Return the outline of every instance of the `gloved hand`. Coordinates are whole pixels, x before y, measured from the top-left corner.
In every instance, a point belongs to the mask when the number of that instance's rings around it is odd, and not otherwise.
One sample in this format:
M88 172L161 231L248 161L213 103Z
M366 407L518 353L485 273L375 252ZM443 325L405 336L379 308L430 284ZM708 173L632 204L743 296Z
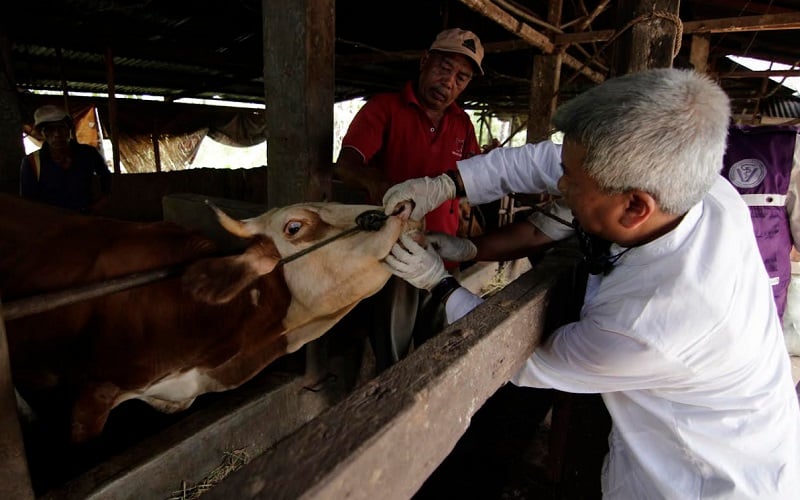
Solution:
M430 291L434 287L446 277L451 275L445 269L441 258L433 247L429 245L427 249L417 243L407 234L402 234L398 243L394 244L390 253L385 259L386 267L395 275L403 279L415 287Z
M411 179L390 187L383 197L383 204L386 214L393 214L398 204L409 199L415 203L410 217L415 220L420 220L428 213L446 201L456 197L456 187L452 179L446 173L435 177L426 177Z
M473 260L477 254L477 248L471 240L450 235L443 233L434 232L425 235L427 242L434 247L442 258L454 262L463 262Z

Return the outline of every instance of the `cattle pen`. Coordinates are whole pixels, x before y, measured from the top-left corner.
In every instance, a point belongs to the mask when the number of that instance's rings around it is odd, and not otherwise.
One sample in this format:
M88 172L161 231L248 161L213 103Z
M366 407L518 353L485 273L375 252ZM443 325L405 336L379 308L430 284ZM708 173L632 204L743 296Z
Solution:
M176 2L87 2L83 0L44 1L7 3L0 29L0 151L0 192L18 193L20 162L26 153L20 135L33 133L33 110L43 104L62 104L74 116L91 116L92 142L106 139L111 145L107 160L114 171L114 193L104 216L139 221L167 220L161 199L178 192L221 197L273 207L319 199L354 202L330 180L334 104L394 89L416 73L420 56L440 28L460 26L479 34L486 50L484 75L470 84L462 106L481 115L480 143L487 117L508 120L531 143L548 136L554 107L607 78L651 67L690 67L717 80L731 98L735 119L743 123L799 123L800 98L782 83L799 74L800 47L790 33L800 29L800 13L795 0L746 1L694 0L597 0L530 2L475 0L410 0L400 3L353 0L198 2L187 8ZM234 391L202 397L182 415L153 418L154 411L120 405L124 425L114 425L100 452L88 458L49 448L47 440L30 443L18 414L4 324L17 314L55 304L49 296L38 303L12 304L6 316L0 306L0 499L185 499L201 493L209 498L410 498L455 449L481 410L553 327L574 317L582 294L576 280L577 254L570 245L552 249L537 266L475 265L463 283L475 292L493 275L505 274L509 285L381 375L354 383L353 353L338 351L336 335L318 339ZM207 136L264 146L268 164L249 169L189 168L195 138ZM554 408L549 464L554 481L563 473L564 415L556 416ZM769 70L753 71L729 57L759 57L770 62ZM218 104L217 99L256 106L244 110L185 103L188 98ZM514 216L513 198L502 201L500 219ZM223 467L227 476L208 479Z
M213 498L409 498L447 456L468 427L472 416L527 358L544 334L574 311L573 277L577 254L567 246L554 249L544 260L496 293L471 314L453 324L411 354L409 358L345 394L339 384L324 382L331 373L289 375L267 374L230 397L216 402L117 454L84 473L43 493L41 498L166 498L183 484L201 483L205 475L219 465L220 459L237 449L248 461L203 494ZM16 414L13 386L5 382L1 396L4 405L1 449L8 465L0 482L4 498L34 498ZM480 284L494 269L476 270L475 279L465 278L466 283ZM0 363L8 367L7 351L2 350Z

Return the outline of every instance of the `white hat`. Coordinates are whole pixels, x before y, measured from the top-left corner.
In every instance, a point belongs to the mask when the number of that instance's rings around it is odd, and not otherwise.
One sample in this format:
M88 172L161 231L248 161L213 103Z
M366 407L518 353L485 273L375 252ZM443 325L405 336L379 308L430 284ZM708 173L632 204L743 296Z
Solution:
M38 129L43 124L64 121L71 122L72 120L71 115L66 112L63 108L55 105L43 105L34 111L34 127Z

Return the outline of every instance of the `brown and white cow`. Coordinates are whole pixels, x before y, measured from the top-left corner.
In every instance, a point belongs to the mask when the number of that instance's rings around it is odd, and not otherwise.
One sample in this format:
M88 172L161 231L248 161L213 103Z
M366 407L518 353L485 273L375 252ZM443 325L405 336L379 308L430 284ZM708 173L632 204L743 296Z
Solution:
M10 195L0 195L0 293L5 304L24 297L103 281L123 275L188 263L180 275L141 286L12 320L6 324L14 382L22 394L59 394L71 407L71 440L79 443L100 435L111 409L128 399L141 399L165 413L186 409L199 394L237 388L278 358L321 336L361 300L377 292L391 275L381 263L402 231L413 229L406 212L388 218L378 231L354 231L287 263L280 260L353 227L357 214L380 207L326 203L306 203L273 209L260 216L240 222L218 213L224 226L250 242L243 253L217 257L212 240L169 222L137 223L69 214Z

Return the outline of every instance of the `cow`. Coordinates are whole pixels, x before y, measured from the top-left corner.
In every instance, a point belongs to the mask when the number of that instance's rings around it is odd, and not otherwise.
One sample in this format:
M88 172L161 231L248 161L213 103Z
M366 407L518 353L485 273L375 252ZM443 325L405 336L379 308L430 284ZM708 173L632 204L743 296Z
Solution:
M6 321L13 380L20 393L32 401L63 401L69 428L64 430L72 443L86 443L101 435L110 411L124 401L139 398L160 411L170 413L185 410L200 394L225 391L242 385L278 358L323 335L357 303L380 290L391 275L382 262L402 232L419 230L419 224L409 220L410 207L386 218L379 207L330 203L303 203L272 209L261 215L240 222L215 209L223 227L247 241L243 252L219 255L214 242L203 235L170 222L133 222L74 214L9 195L0 195L0 296L5 304L43 293L100 283L122 276L173 267L175 274L151 283ZM379 213L379 227L353 231L358 214Z

